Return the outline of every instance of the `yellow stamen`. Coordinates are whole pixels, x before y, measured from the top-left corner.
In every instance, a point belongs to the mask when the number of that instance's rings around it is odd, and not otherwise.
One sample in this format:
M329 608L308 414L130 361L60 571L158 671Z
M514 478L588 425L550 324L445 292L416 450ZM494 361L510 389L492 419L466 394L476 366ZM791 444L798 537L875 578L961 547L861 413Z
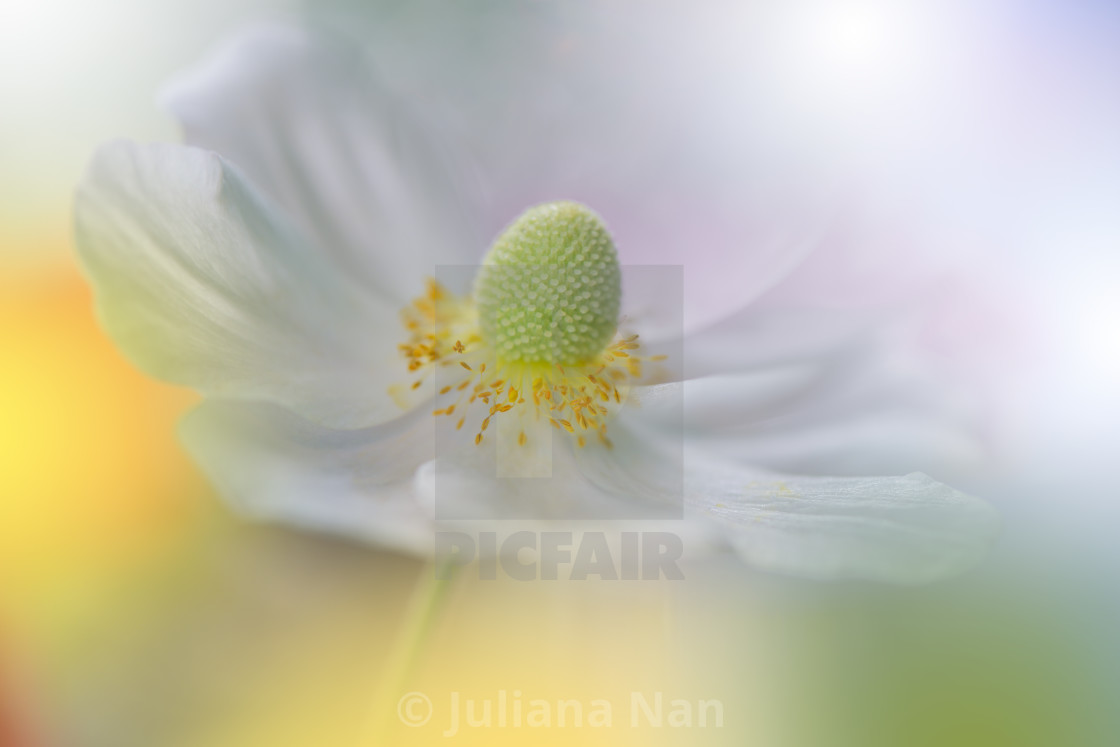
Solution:
M482 419L474 440L480 445L492 419L527 405L538 418L544 415L552 427L573 434L575 443L584 447L589 441L582 432L595 431L598 443L610 449L612 444L606 436L607 424L623 403L633 382L641 375L641 361L665 359L665 355L645 358L627 351L640 351L636 334L617 339L587 362L541 363L502 360L480 335L475 310L470 298L459 298L430 282L425 295L401 312L409 340L398 347L409 372L419 372L417 379L391 389L402 409L412 406L400 392L419 389L434 366L449 377L439 385L437 397L460 392L455 402L432 411L434 416L457 415L456 429L462 429L476 412ZM527 444L531 433L524 429L517 436L519 446ZM456 357L470 351L470 362ZM474 406L479 399L487 412Z

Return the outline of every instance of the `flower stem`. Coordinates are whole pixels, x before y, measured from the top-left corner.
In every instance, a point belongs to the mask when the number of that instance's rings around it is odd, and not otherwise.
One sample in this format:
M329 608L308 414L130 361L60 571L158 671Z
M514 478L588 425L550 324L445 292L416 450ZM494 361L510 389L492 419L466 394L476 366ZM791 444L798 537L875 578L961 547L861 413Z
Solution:
M395 743L389 739L397 725L399 699L404 695L408 680L421 656L423 647L429 636L454 580L458 564L446 560L434 566L429 566L422 570L407 606L402 625L385 666L375 696L369 736L365 743L377 747Z

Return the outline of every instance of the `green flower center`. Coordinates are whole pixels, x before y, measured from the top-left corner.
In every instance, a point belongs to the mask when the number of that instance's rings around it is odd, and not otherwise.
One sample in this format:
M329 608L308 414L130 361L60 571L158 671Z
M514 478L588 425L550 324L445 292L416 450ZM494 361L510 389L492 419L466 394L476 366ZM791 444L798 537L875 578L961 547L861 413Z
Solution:
M474 291L482 334L502 361L569 365L587 361L602 352L615 333L621 301L621 274L614 243L601 218L586 206L562 200L529 208L499 236L488 252L476 278Z

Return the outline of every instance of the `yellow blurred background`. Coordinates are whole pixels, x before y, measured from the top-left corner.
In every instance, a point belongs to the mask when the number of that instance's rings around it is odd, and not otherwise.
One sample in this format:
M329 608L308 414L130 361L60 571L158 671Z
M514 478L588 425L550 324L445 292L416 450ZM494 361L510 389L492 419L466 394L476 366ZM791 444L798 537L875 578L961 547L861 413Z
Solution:
M66 627L79 623L104 605L124 578L164 556L201 514L203 506L197 500L201 482L174 442L174 420L191 399L187 394L145 379L122 359L94 323L89 289L71 264L57 259L55 267L6 274L0 294L0 343L5 361L0 373L0 411L3 415L0 445L0 605L3 632L17 642L0 647L35 660L50 653L52 645L78 632ZM60 253L44 236L45 253Z

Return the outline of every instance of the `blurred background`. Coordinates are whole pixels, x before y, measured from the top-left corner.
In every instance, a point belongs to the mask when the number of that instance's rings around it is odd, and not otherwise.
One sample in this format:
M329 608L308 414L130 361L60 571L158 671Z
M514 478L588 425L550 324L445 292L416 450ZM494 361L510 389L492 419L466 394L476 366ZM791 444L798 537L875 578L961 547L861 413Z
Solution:
M421 564L328 537L243 522L224 507L178 446L174 427L196 396L139 375L100 332L71 251L71 193L96 145L111 138L176 141L176 125L153 102L162 83L203 56L223 36L259 19L303 18L358 37L397 91L468 114L542 85L571 93L543 100L590 129L652 117L672 118L673 138L659 147L711 153L848 189L859 197L864 224L901 226L945 254L968 281L945 292L942 337L972 341L973 352L941 373L982 382L987 458L952 473L954 484L990 499L1004 515L1004 534L991 560L968 576L920 589L832 586L772 578L717 561L697 567L678 585L462 583L451 600L416 676L417 690L457 689L482 697L517 688L540 697L619 698L636 689L725 702L725 727L702 732L635 729L400 735L401 744L643 744L1100 746L1120 743L1120 548L1120 477L1120 62L1120 6L1104 0L670 3L348 2L2 0L0 30L0 747L110 747L359 744L374 685Z

